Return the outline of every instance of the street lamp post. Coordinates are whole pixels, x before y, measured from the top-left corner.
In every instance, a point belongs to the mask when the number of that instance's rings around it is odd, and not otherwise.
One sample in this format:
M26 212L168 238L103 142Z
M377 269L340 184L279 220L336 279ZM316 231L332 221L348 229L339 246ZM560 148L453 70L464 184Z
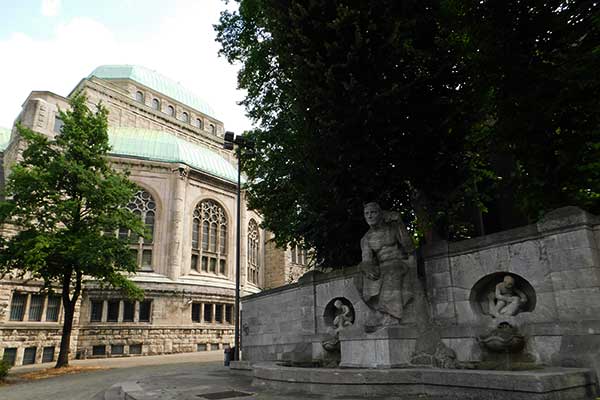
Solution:
M242 136L236 136L232 131L226 131L224 137L224 148L230 150L235 148L238 161L237 182L237 202L236 225L236 268L235 281L236 285L235 294L235 312L234 349L233 360L239 360L240 350L240 290L241 268L240 260L241 238L241 163L242 147L250 147L250 143Z

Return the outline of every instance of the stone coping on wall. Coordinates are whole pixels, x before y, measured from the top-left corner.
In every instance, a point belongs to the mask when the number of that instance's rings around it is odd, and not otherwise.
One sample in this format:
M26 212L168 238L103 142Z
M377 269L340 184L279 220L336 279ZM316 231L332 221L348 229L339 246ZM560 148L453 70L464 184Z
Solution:
M359 273L358 266L352 266L350 267L346 267L326 272L322 272L317 270L311 270L307 272L299 278L298 282L270 289L266 289L261 292L243 296L242 301L249 301L264 297L270 296L280 292L293 290L302 288L306 286L311 286L342 278L349 278Z
M588 213L576 207L569 206L557 209L546 214L538 223L494 233L487 235L457 242L450 242L442 241L427 245L422 247L422 254L426 259L449 255L457 255L500 245L526 241L555 233L559 231L564 232L585 226L591 228L600 224L600 217Z

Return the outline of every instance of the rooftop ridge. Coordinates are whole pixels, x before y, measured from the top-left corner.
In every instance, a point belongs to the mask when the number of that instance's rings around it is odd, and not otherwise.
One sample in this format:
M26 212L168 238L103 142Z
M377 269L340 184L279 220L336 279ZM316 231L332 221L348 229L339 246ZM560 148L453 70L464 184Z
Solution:
M97 67L88 75L88 79L93 76L103 79L130 79L190 107L211 117L216 118L215 112L207 102L197 95L176 81L158 72L139 65L123 64L114 64L110 65L102 65Z

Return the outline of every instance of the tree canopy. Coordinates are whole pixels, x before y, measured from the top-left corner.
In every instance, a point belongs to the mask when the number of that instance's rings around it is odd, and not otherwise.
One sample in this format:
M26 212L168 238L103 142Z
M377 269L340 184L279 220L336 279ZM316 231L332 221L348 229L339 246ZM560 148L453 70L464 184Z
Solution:
M241 62L238 84L248 92L242 103L259 128L245 134L256 143L253 152L242 152L242 166L247 175L250 204L264 215L264 226L274 232L280 246L301 239L329 266L353 264L359 259L358 242L367 227L362 220L362 203L377 199L383 207L401 210L408 222L416 223L423 231L434 230L443 238L456 239L477 234L477 210L499 209L510 202L515 223L526 222L559 205L576 204L598 212L599 181L598 108L599 88L598 9L594 2L510 0L506 2L454 0L363 1L269 0L238 0L239 11L223 11L217 30L223 53L230 62ZM497 229L506 228L505 214L498 212Z
M129 248L128 243L118 239L115 232L119 229L128 229L143 236L144 228L141 219L126 208L138 187L123 173L117 172L109 165L107 154L110 148L107 131L107 110L100 104L94 113L88 108L84 94L76 94L70 101L71 109L59 114L63 122L62 132L51 138L17 124L19 135L24 139L26 146L20 162L13 166L6 183L5 193L7 200L0 202L0 223L11 226L16 234L0 238L0 272L43 280L47 291L60 286L65 319L57 367L68 365L68 353L75 306L80 294L83 278L94 278L100 282L123 289L128 296L141 297L141 291L124 275L136 271L137 263Z

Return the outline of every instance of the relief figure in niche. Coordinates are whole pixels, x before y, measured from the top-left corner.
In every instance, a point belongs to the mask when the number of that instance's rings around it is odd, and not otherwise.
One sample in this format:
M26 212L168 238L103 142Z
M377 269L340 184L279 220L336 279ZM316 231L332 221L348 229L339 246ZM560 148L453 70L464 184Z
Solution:
M372 202L364 205L364 217L370 228L361 240L362 261L360 267L362 274L362 284L359 290L364 301L370 307L371 312L365 323L366 332L372 332L381 327L398 324L403 317L404 309L413 296L405 278L409 270L415 266L414 245L400 217L399 213L383 211L378 203Z
M334 304L336 315L334 318L333 323L336 334L337 333L346 327L353 324L353 313L349 306L342 303L339 299L334 302Z
M523 305L527 303L528 299L524 292L515 287L515 281L513 277L509 275L505 275L502 282L496 284L494 293L490 295L491 302L490 307L490 312L494 317L509 316L513 316L519 313Z

